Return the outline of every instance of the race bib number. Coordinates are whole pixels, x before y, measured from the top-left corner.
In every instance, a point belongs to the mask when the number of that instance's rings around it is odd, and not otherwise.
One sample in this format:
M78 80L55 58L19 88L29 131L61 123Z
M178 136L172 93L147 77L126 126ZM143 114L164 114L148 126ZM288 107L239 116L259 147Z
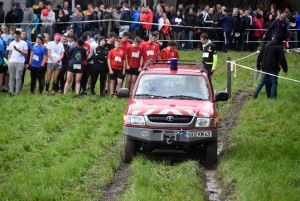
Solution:
M139 53L141 52L132 52L132 57L135 58L139 58Z
M116 56L115 59L116 62L122 62L122 61L121 57Z
M147 56L155 55L154 54L154 50L149 50L146 52Z
M38 61L39 61L39 57L37 55L33 55L33 60Z
M81 69L81 64L74 64L73 67L75 69Z
M203 58L208 58L209 57L209 53L203 53Z

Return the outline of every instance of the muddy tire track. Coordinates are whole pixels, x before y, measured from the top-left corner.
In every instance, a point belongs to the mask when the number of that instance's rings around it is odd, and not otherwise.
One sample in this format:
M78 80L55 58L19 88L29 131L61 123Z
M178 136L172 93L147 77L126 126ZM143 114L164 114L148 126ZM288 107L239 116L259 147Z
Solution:
M218 142L218 160L224 153L229 145L229 135L232 130L237 126L241 110L246 102L251 98L251 86L246 86L244 89L232 94L233 95L232 104L228 109L225 116L220 119L219 129ZM208 200L217 201L224 200L228 200L231 191L233 190L234 186L228 187L222 189L219 181L216 175L217 173L217 166L210 169L205 169L206 183L206 188L205 190L208 196Z
M120 163L118 167L115 171L112 181L103 188L105 189L103 189L105 193L104 196L98 201L115 201L119 200L120 196L124 191L124 190L128 188L129 184L128 183L128 179L130 176L129 167L128 169L129 165L128 163L123 163L121 160Z

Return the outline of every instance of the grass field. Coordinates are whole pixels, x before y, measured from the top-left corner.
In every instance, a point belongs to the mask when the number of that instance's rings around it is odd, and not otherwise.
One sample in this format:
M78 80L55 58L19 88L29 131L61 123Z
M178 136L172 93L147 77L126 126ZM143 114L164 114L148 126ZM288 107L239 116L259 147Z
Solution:
M72 92L65 96L59 94L54 97L46 96L28 95L29 83L27 78L22 94L13 98L1 92L0 145L0 200L97 200L103 196L103 187L112 179L114 171L120 162L123 136L122 131L122 115L127 103L127 99L115 99L107 97L103 100L92 96L87 96L81 99L74 98ZM299 189L299 175L293 168L299 167L299 159L295 160L299 151L297 144L299 129L295 123L299 118L299 114L293 114L300 110L296 103L297 95L295 90L298 85L285 81L280 81L277 101L266 101L263 97L263 92L257 100L250 101L247 105L240 120L241 125L233 132L230 148L222 160L220 174L226 184L234 181L236 186L233 197L239 200L251 199L253 195L262 192L262 185L267 191L265 196L281 194L277 188L271 188L269 183L279 188L283 183L287 193ZM130 166L131 174L129 180L130 186L122 196L122 200L169 200L171 194L173 200L206 200L200 179L201 175L198 164L192 161L186 161L173 165L166 161L159 161L151 160L143 156L137 156ZM213 78L214 88L218 91L226 89L226 58L229 54L234 60L250 53L234 53L224 54L220 53L217 69ZM233 78L232 91L238 91L246 85L251 84L253 71L238 69L237 78ZM182 59L201 59L201 52L179 52ZM289 55L288 59L293 59L293 67L291 66L290 77L299 78L299 72L293 74L296 69L296 60L294 55ZM238 62L240 64L253 67L256 56ZM221 113L227 109L230 102L220 104ZM261 181L262 176L268 178L261 184L255 183ZM289 129L295 135L284 133ZM272 177L267 176L272 167ZM254 161L257 161L257 166L254 170ZM254 188L247 189L247 185Z

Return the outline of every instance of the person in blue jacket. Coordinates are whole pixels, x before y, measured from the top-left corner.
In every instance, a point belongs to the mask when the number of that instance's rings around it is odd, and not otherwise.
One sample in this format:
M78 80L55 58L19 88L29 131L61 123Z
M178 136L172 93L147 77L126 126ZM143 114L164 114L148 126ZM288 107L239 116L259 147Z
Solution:
M222 12L222 13L219 18L219 22L223 23L222 24L223 33L224 37L224 45L222 49L224 52L228 52L229 46L231 43L230 38L233 33L234 25L234 18L227 8Z
M5 53L4 44L3 40L2 40L0 36L0 91L2 88L3 80L5 76L8 69L7 66L5 68L4 64L4 60L5 56L4 58Z
M131 21L135 22L139 22L140 20L140 10L138 10L138 6L135 4L134 6L133 4L131 16ZM130 31L132 35L137 35L138 30L139 32L140 27L140 23L131 23L130 26Z

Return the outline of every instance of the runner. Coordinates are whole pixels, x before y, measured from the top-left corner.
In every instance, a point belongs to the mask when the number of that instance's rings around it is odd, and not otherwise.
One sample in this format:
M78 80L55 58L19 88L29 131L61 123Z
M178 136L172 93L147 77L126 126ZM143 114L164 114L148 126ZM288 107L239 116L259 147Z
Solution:
M157 40L158 34L154 32L152 32L149 37L149 42L144 44L141 48L142 48L143 64L143 65L150 59L155 59L157 54L160 50L160 49L159 45L155 42Z
M94 50L98 47L98 43L97 43L99 39L98 39L95 42L94 38L92 38L92 36L91 32L87 31L86 30L85 34L87 37L87 42L90 46L90 50L89 54L87 58L88 59L87 72L88 76L87 83L87 91L90 91L91 89L91 74L93 70L94 63L93 62L93 54ZM93 36L96 38L98 38L98 36L98 35Z
M168 47L164 48L162 51L166 52L166 54L162 54L162 58L160 59L166 59L168 60L172 58L176 58L179 59L179 55L177 49L176 50L177 44L175 41L172 40L168 42Z
M127 73L126 87L131 93L133 89L135 84L135 83L140 71L142 70L143 59L141 53L140 43L141 41L139 37L136 37L134 40L132 45L128 47L127 48L125 55L126 63L126 75Z
M44 39L40 36L39 35L36 39L36 44L33 48L30 57L30 62L29 60L30 70L31 79L30 90L29 94L34 94L35 92L36 83L37 79L39 83L39 95L41 95L43 90L43 81L42 83L43 69L46 61L47 55L47 48L43 45L44 41L43 42Z
M125 74L125 54L123 50L120 50L121 41L120 40L116 40L115 43L115 48L110 51L108 55L108 61L107 61L109 69L110 79L111 79L110 86L110 93L111 95L115 95L115 91L114 88L117 78L117 83L116 92L122 85L122 81Z
M64 50L64 56L62 60L62 69L61 69L58 77L59 83L59 90L60 88L62 95L63 93L63 92L66 80L66 76L69 64L69 60L68 53L70 49L70 45L69 47L67 40L67 36L63 35L61 41L62 46L63 44Z
M81 95L87 95L86 89L88 78L88 65L87 67L88 63L87 58L86 56L83 60L82 64L83 66L83 72L81 80ZM82 38L85 42L83 46L84 46L84 48L88 51L86 52L87 56L88 56L90 52L90 44L86 41L88 40L88 36L84 34L83 36L82 34L81 40Z
M26 55L24 56L25 60L25 66L24 70L22 74L22 78L21 91L24 83L25 74L26 72L26 68L27 70L29 66L29 61L31 53L32 47L31 41L27 40L27 34L26 30L22 30L21 35L21 40L25 41L27 43L28 49L28 55Z
M52 95L53 97L58 90L58 76L62 67L62 60L64 56L64 48L62 44L60 43L61 39L61 35L58 33L57 32L54 36L54 41L49 42L47 49L48 60L47 71L46 89L46 93L48 96L48 94L50 83L52 76L53 71L54 71L53 82Z
M100 37L99 40L99 45L93 52L93 57L94 63L93 70L91 74L92 75L91 88L91 93L94 95L96 95L95 91L94 91L97 80L99 75L100 75L100 98L104 98L104 93L105 83L108 71L107 58L109 50L108 49L105 45L106 43L105 37Z
M9 53L8 58L9 63L8 64L8 68L10 76L10 82L9 80L10 89L10 93L11 95L15 95L20 93L21 83L22 73L24 69L24 64L25 60L24 56L28 54L28 49L27 45L25 41L22 41L20 37L21 33L20 31L15 31L14 38L15 40L10 43L7 49L8 49Z
M70 62L67 74L67 80L65 84L64 93L65 95L68 91L69 87L75 73L76 87L76 93L79 98L80 96L80 84L82 76L83 71L83 67L82 63L84 59L85 59L87 55L87 51L84 47L84 45L85 41L83 39L79 39L76 46L72 47L69 51L69 54Z
M110 32L108 36L109 38L105 46L107 47L109 51L115 48L114 45L115 41L117 37L117 34L114 32ZM106 88L105 92L107 95L110 91L110 76L107 76Z

